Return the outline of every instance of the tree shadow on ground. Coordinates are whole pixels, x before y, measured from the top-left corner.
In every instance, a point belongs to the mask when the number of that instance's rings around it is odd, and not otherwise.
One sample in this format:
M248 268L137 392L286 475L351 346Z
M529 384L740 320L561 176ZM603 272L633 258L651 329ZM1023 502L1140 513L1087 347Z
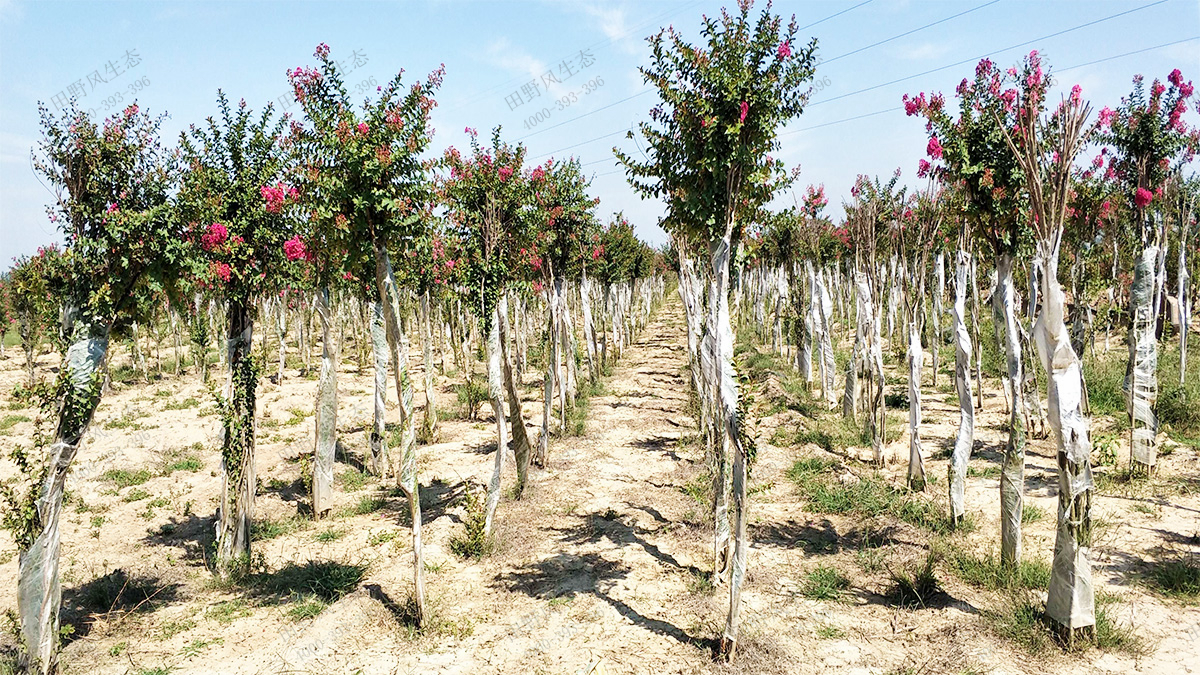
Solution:
M118 568L80 585L63 589L61 615L61 624L72 629L64 638L64 642L70 642L86 637L95 623L100 619L120 621L128 614L152 612L163 606L179 599L182 584L166 582L156 575L129 575L122 568Z
M844 551L908 543L897 538L899 528L892 526L878 529L867 527L860 527L841 534L827 517L814 526L813 521L803 522L791 519L783 523L750 524L749 537L759 546L773 546L790 549L798 546L811 554L834 554Z
M656 436L639 439L631 443L632 447L644 450L659 452L677 462L683 461L677 453L675 449L679 441L678 437L658 435Z
M215 537L215 516L198 516L193 513L182 517L171 516L168 521L142 539L143 544L174 547L181 550L183 560L207 566L209 552Z
M662 564L695 575L703 575L702 571L693 565L682 565L670 554L663 551L655 544L645 539L642 535L655 533L655 529L643 528L628 524L617 514L611 510L603 514L595 513L579 516L583 521L580 526L564 528L549 528L562 534L561 541L565 544L579 545L598 542L605 540L619 546L637 545Z
M560 553L541 561L532 563L497 577L495 584L514 592L520 592L536 598L548 600L559 597L574 597L578 595L591 595L608 604L632 623L654 633L672 638L682 643L710 650L715 648L714 640L697 637L666 621L645 616L625 602L612 596L608 591L616 580L627 578L631 569L622 563L609 560L597 553L572 554Z

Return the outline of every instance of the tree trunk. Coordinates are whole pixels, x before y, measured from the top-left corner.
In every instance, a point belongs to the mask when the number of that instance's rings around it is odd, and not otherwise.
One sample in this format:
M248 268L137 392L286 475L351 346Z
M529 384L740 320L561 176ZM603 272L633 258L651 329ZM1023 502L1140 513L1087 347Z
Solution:
M1013 272L1014 260L1011 254L1005 253L998 256L996 289L993 293L993 310L1003 339L1009 381L1017 384L1011 397L1009 438L1002 464L1000 485L1001 505L1001 560L1005 566L1015 570L1021 558L1021 524L1023 508L1023 483L1026 437L1019 383L1023 382L1023 369L1019 330L1013 305Z
M818 310L815 317L815 322L817 346L817 356L820 367L822 393L831 408L836 405L835 382L835 374L836 366L831 337L832 328L831 317L833 307L831 298L824 280L824 271L818 270L814 278L813 295L813 301Z
M598 382L600 375L600 370L597 358L597 348L595 340L595 330L591 305L591 283L584 268L580 283L580 292L581 310L583 314L583 330L589 369L589 378L592 383Z
M414 434L413 391L408 366L408 340L400 320L399 296L388 254L379 242L375 246L376 280L384 313L391 359L395 365L395 382L399 406L400 446L391 458L396 462L393 472L409 506L414 554L414 590L415 618L418 628L425 624L423 551L422 544L422 518L417 470L417 460Z
M497 302L487 327L488 388L497 430L497 446L492 475L489 481L487 490L484 534L489 537L492 531L494 516L500 497L501 482L505 456L508 444L504 408L504 399L500 327L501 319L501 304Z
M49 674L56 671L61 597L59 566L61 539L59 524L66 478L99 403L103 368L108 346L108 326L92 326L81 323L75 323L65 360L67 393L61 398L59 417L54 442L48 449L46 473L41 482L34 508L30 541L18 541L19 567L17 595L21 631L29 673Z
M943 253L939 251L935 257L935 291L933 295L932 310L931 350L932 354L932 385L936 390L940 364L940 349L942 345L941 322L943 311L943 296L945 288L945 262Z
M1180 223L1180 231L1177 279L1178 285L1178 301L1180 321L1180 346L1179 383L1182 387L1185 383L1187 356L1187 347L1190 317L1189 277L1186 254L1191 216L1189 210L1184 213Z
M909 399L910 453L907 475L907 483L910 489L923 491L926 481L920 434L920 428L922 420L920 385L923 360L923 351L921 343L920 317L924 302L923 296L917 295L911 304L908 322L908 347L909 375L908 391Z
M541 433L536 451L533 457L533 463L537 466L544 468L548 447L555 388L560 372L558 367L560 342L557 338L557 331L560 325L557 319L558 309L558 294L553 291L556 280L552 278L546 288L548 299L548 305L546 329L547 333L546 342L548 351L545 355L545 365L543 403L543 420Z
M423 355L424 381L426 403L424 411L422 435L429 442L434 442L437 437L438 423L436 404L434 362L432 351L432 335L429 291L427 290L420 296L419 319L420 324L419 329Z
M1157 421L1154 411L1157 395L1157 340L1155 334L1156 314L1154 310L1154 299L1156 288L1156 267L1160 247L1153 245L1144 248L1136 262L1131 293L1131 327L1129 339L1131 381L1130 386L1131 465L1147 473L1155 468L1157 459Z
M965 515L965 481L969 459L973 449L974 417L974 407L970 374L971 369L972 341L965 322L968 274L971 262L969 254L961 249L957 252L954 282L953 328L955 339L955 381L960 407L960 422L948 470L950 514L952 524L957 525Z
M369 469L373 475L384 476L390 471L386 433L386 397L388 373L390 365L387 338L382 304L377 300L370 300L370 330L374 360L374 409L373 425L369 440L369 450L370 454Z
M218 515L216 549L218 575L226 579L243 570L250 554L250 535L256 486L254 456L255 426L255 404L257 375L251 350L254 318L253 304L230 300L227 307L227 358L229 373L223 405L222 493Z
M1058 511L1056 540L1046 607L1046 615L1072 633L1077 629L1095 627L1094 598L1089 558L1091 530L1090 510L1093 481L1090 459L1089 420L1081 412L1081 397L1083 386L1081 362L1072 348L1063 318L1065 300L1057 279L1058 249L1049 250L1042 276L1043 307L1034 329L1037 350L1048 376L1049 423L1057 438L1058 490Z
M512 339L512 332L508 323L506 294L502 294L499 301L500 325L500 353L503 367L504 385L507 390L509 422L513 443L513 449L517 471L516 497L522 496L526 483L531 450L523 415L521 397L515 383L509 350ZM506 451L507 447L500 450Z
M338 346L332 336L328 286L317 291L316 304L322 331L322 349L321 364L317 394L315 422L315 457L313 465L313 487L312 502L314 516L319 518L332 508L332 487L337 437L336 429L337 419L337 380Z

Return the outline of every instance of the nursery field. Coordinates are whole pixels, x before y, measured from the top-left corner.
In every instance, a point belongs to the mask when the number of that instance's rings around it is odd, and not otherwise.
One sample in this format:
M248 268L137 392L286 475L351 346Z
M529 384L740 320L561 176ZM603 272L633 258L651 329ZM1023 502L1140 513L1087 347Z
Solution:
M1009 578L998 565L997 477L1006 416L998 379L987 377L965 492L970 527L951 531L945 523L945 448L952 445L959 414L945 371L925 390L929 485L923 493L908 493L900 461L908 446L901 422L887 440L888 463L875 469L868 445L802 386L787 359L746 341L736 354L752 395L758 449L748 490L750 547L741 658L730 666L712 658L728 601L728 587L713 588L711 488L688 393L685 329L680 299L672 292L572 419L578 427L552 440L546 471L534 471L522 499L500 502L493 551L461 555L471 501L487 481L495 445L491 413L481 404L478 419L468 419L454 398L464 375L448 367L436 377L444 411L437 440L417 449L424 517L427 629L415 631L409 611L412 556L404 499L391 483L364 472L373 373L344 361L339 385L342 410L331 515L312 519L299 459L313 447L315 378L306 376L293 344L282 384L260 384L253 551L258 569L238 583L216 583L208 568L220 482L219 425L210 394L195 372L143 381L131 358L114 357L112 383L68 483L62 527L63 673L704 673L951 673L1192 672L1200 662L1200 610L1195 592L1166 591L1175 565L1200 551L1200 469L1196 446L1165 439L1157 475L1129 480L1121 450L1097 471L1092 550L1100 646L1065 651L1036 617L1049 575L1056 503L1053 441L1032 439L1027 453L1023 559L1019 578ZM35 411L6 396L2 418L4 443L29 443ZM0 606L14 606L17 570L13 543L4 538ZM529 418L541 409L541 377L532 365L521 379L521 400ZM11 391L26 376L21 356L11 349L0 364L0 390ZM1115 418L1099 416L1094 433L1116 432ZM46 353L37 368L51 374L57 363Z

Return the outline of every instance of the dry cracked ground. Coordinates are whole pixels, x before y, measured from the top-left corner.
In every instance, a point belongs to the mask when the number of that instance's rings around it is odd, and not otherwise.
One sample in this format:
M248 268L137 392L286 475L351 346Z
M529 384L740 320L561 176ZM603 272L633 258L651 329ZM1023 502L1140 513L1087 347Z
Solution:
M1029 450L1024 548L1028 569L1017 579L997 573L998 463L1004 436L1003 396L989 378L967 488L971 528L953 533L944 527L946 449L955 434L959 410L944 376L925 396L930 485L922 495L905 492L901 462L876 470L863 461L867 450L834 442L844 425L794 386L794 377L757 347L739 349L755 401L757 453L751 477L749 570L745 587L741 650L731 666L712 659L728 602L727 588L708 583L712 560L707 474L689 410L681 303L671 294L589 400L583 433L553 438L547 470L534 472L523 499L500 502L495 549L479 559L458 557L451 549L471 515L466 500L490 474L495 448L490 412L480 405L480 419L443 419L438 440L420 448L429 626L419 634L409 624L412 559L405 503L395 490L361 472L372 379L347 359L340 378L339 508L320 522L305 516L300 456L311 447L316 381L302 375L295 357L282 384L260 385L256 551L263 567L242 586L213 584L206 563L220 479L212 396L194 373L152 382L118 381L101 405L89 441L74 467L63 532L64 634L63 671L69 673L787 673L1184 673L1200 670L1200 610L1194 598L1165 595L1148 578L1161 561L1197 554L1199 465L1194 450L1178 445L1152 481L1104 481L1093 505L1097 524L1092 558L1106 623L1104 648L1066 648L1052 640L1037 615L1045 564L1051 555L1056 498L1052 440L1034 440ZM4 397L2 445L29 444L35 412ZM15 545L3 534L0 607L14 608L17 568ZM541 375L527 371L521 391L531 436L541 418ZM12 349L0 364L0 390L6 392L23 379L22 357ZM453 377L438 377L442 411L458 411ZM894 411L893 454L906 456L902 417ZM47 353L39 365L49 377L55 357Z

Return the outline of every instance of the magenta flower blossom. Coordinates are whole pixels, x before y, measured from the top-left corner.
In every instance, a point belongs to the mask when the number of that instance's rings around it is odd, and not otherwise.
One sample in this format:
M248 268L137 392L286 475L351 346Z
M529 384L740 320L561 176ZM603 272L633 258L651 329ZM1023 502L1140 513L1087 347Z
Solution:
M330 52L329 46L325 43L321 43L317 45L314 53L317 58L324 58L328 56Z
M1098 116L1098 123L1102 128L1106 128L1110 127L1116 115L1115 111L1106 106L1099 111Z
M1169 74L1168 79L1169 82L1177 87L1182 86L1182 74L1180 69L1176 68Z
M782 41L779 45L777 49L777 56L780 60L784 59L788 57L792 54L789 43L786 41Z
M293 261L309 258L309 254L305 245L300 239L297 234L284 243L284 251L288 260Z
M228 283L231 278L231 266L227 263L214 261L210 263L209 270L210 274L215 278L220 279L223 283Z
M941 159L943 154L943 149L937 137L933 135L930 139L927 145L927 154L934 159Z
M918 165L917 177L923 178L930 174L932 167L931 163L924 159L920 159Z
M106 213L109 214L115 213L119 210L118 206L115 202L113 203L109 203L106 209Z
M357 129L360 134L365 135L368 133L369 128L367 122L361 122L357 125Z
M266 203L265 208L270 213L281 213L286 196L290 195L294 197L296 194L294 187L286 191L282 183L277 183L275 186L265 185L260 188L260 193Z
M1134 198L1135 203L1138 208L1144 208L1152 202L1154 195L1148 190L1144 188L1138 188Z
M501 182L505 181L512 176L513 172L512 168L505 166L499 169L499 175Z
M530 179L535 182L540 180L544 178L545 174L545 170L540 166L534 168L530 174Z
M209 251L223 243L228 239L228 230L224 225L214 222L208 227L206 232L201 237L201 246L205 251Z
M746 101L742 101L740 105L739 123L743 123L748 113L748 104Z
M1071 90L1070 102L1073 104L1079 105L1081 98L1081 87L1079 84L1075 84Z

